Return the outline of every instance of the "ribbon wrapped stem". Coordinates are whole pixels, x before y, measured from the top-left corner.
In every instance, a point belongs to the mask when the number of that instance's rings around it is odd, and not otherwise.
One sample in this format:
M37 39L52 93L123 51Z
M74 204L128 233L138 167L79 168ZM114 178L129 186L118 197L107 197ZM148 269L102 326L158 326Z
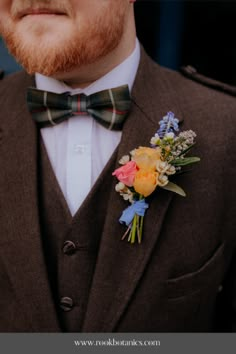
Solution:
M122 238L123 241L129 233L128 241L132 244L136 242L136 236L138 240L138 243L141 243L142 238L143 222L145 212L149 205L145 202L145 199L140 199L142 200L136 201L130 206L124 210L120 219L119 218L120 223L125 224L129 227L128 228Z

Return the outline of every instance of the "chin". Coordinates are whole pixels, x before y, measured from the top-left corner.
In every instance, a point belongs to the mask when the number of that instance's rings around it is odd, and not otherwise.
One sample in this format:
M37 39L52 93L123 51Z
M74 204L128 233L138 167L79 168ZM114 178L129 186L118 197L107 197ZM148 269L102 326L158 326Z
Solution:
M40 45L44 45L48 42L58 42L62 37L70 37L69 33L71 33L71 29L66 26L62 24L61 25L57 24L53 25L51 22L45 21L25 21L16 26L15 33L17 37L22 39L22 42L27 42L31 41L35 43L39 43Z
M109 27L109 23L99 21L93 24L80 22L75 23L62 18L60 24L56 18L55 21L42 20L33 22L31 18L17 22L14 26L11 24L4 24L5 28L4 36L9 50L21 65L25 68L28 73L33 74L37 72L47 76L55 76L60 73L68 73L75 69L79 69L85 66L93 64L110 53L119 43L122 37L123 29L122 23L117 20L116 26Z

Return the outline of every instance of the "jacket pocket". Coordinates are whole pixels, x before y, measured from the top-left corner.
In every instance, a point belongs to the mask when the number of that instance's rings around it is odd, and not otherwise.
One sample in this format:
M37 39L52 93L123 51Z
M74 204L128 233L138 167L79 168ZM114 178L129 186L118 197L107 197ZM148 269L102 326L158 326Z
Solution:
M165 297L171 301L184 299L187 296L196 294L204 288L215 287L217 292L218 287L219 287L223 277L225 267L224 254L224 243L221 243L214 252L212 256L197 270L193 272L185 274L179 277L173 278L167 280L165 286Z

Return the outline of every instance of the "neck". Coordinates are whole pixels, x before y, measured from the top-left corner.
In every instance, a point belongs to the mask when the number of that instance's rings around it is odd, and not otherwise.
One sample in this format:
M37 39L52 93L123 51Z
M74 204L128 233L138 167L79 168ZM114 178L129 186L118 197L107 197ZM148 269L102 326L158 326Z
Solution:
M133 52L135 48L136 38L136 33L135 26L134 17L133 13L132 13L123 34L118 46L112 51L107 55L91 65L87 65L74 69L70 72L64 73L60 73L54 78L65 82L69 86L73 88L84 88L88 86L100 78L105 75L126 59Z

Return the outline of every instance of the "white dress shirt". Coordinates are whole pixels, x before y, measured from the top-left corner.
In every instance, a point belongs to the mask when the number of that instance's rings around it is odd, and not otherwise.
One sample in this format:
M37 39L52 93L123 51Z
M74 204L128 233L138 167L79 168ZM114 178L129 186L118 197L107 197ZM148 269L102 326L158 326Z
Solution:
M47 152L49 159L58 182L67 203L72 216L74 215L86 197L101 172L119 143L121 138L121 132L107 130L98 123L89 115L76 116L57 125L52 127L42 128L41 133ZM39 89L57 93L69 92L72 94L84 93L89 95L99 91L127 84L131 90L134 82L138 67L140 58L140 46L138 40L136 40L136 46L132 54L124 61L108 73L87 87L82 89L73 89L69 87L63 82L36 73L36 87Z

